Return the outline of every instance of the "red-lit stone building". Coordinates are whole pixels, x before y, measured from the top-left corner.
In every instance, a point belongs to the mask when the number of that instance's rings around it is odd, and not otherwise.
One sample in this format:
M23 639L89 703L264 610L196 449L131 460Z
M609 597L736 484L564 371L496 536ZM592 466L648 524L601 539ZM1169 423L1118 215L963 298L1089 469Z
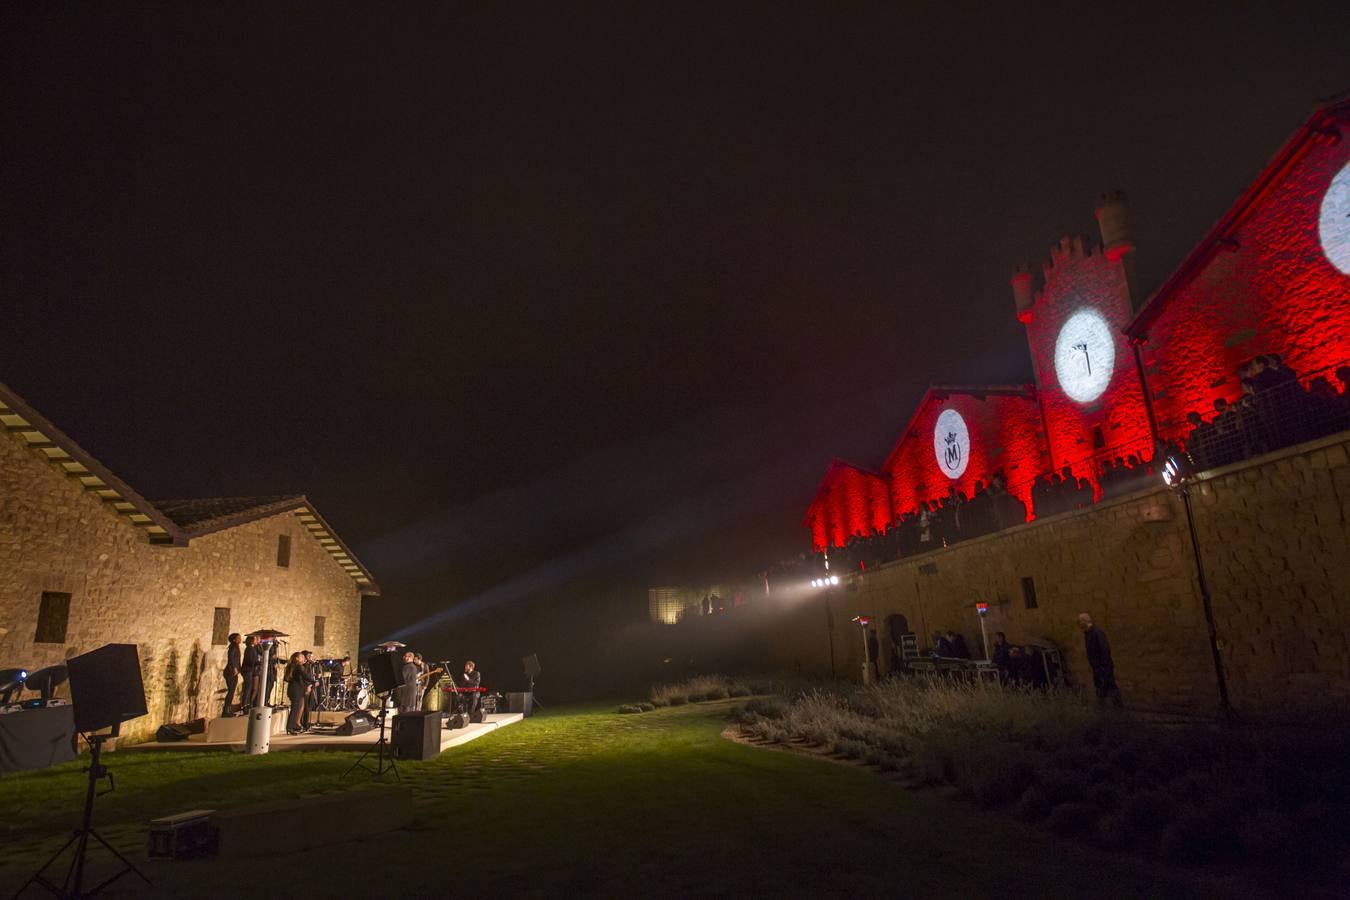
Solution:
M1211 417L1216 397L1235 402L1243 392L1238 370L1258 356L1276 354L1307 388L1318 377L1344 392L1336 369L1350 364L1350 97L1319 107L1218 223L1147 303L1142 302L1134 276L1135 246L1121 194L1104 194L1096 210L1101 243L1066 237L1053 248L1038 287L1028 266L1017 269L1012 280L1017 317L1025 326L1036 383L1034 387L931 388L879 472L833 462L804 519L816 550L841 545L851 536L880 531L920 503L945 496L952 487L970 496L976 482L1002 471L1012 492L1031 508L1029 486L1037 473L1070 468L1074 477L1099 480L1103 461L1132 455L1147 461L1159 439L1186 443L1189 412Z
M912 419L881 469L889 485L892 509L898 514L915 509L921 502L947 493L953 487L969 497L974 495L977 481L987 486L993 473L1002 472L1009 490L1030 508L1030 487L1035 476L1050 467L1035 389L1029 386L951 387L930 387Z

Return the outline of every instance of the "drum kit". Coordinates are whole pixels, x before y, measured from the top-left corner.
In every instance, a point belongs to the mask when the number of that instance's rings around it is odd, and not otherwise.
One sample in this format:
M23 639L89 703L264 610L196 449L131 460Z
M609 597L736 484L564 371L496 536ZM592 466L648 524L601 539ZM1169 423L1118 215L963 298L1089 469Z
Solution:
M347 711L364 710L378 706L379 701L368 671L364 666L358 672L339 676L334 673L340 669L342 661L337 659L321 659L317 661L321 668L320 677L318 711Z

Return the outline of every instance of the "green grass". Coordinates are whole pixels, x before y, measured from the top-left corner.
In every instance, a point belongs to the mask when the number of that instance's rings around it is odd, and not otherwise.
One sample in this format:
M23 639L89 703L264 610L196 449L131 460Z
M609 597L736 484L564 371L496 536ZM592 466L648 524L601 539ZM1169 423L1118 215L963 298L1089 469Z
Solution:
M722 701L620 716L612 705L549 712L423 762L399 764L414 794L418 820L413 829L380 838L263 860L257 868L277 889L344 898L465 894L525 896L642 896L747 895L935 897L1036 896L1076 897L1217 896L1215 887L1186 874L1100 853L935 795L908 791L868 771L733 743L719 736L731 702ZM331 752L283 753L251 758L229 753L109 753L119 790L97 802L98 827L143 862L147 819L197 807L219 808L267 799L365 787L337 781L355 754ZM0 860L0 889L12 890L62 838L79 813L83 777L76 765L0 779L0 808L8 841ZM210 861L146 864L157 885L152 896L227 896L254 865ZM338 830L342 823L299 821L296 826ZM128 881L124 893L146 894Z

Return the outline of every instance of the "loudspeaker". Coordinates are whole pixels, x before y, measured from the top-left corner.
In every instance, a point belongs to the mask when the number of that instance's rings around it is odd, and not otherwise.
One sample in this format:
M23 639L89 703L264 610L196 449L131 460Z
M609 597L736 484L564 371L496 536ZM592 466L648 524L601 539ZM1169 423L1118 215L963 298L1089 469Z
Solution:
M186 741L191 733L186 725L180 724L166 724L161 726L156 733L156 741L161 743L182 741Z
M441 714L437 712L408 712L397 715L393 722L392 742L396 758L404 760L424 760L434 758L440 751L440 731Z
M540 674L541 670L537 655L532 654L522 659L524 670L527 676L532 678Z
M512 692L508 694L508 711L512 713L521 713L527 717L531 716L532 710L533 695L529 692Z
M484 723L484 714L483 709L480 707L472 710L469 715L469 721L472 723Z
M136 644L109 644L96 650L67 660L75 727L78 732L92 732L146 715L147 709Z
M464 714L457 712L447 716L445 726L448 729L457 729L465 727L466 724Z
M338 727L337 734L344 736L350 736L363 734L378 728L378 721L374 716L364 711L357 711L347 716L343 724Z
M402 659L402 654L394 652L374 654L366 660L374 687L375 693L382 694L403 686Z

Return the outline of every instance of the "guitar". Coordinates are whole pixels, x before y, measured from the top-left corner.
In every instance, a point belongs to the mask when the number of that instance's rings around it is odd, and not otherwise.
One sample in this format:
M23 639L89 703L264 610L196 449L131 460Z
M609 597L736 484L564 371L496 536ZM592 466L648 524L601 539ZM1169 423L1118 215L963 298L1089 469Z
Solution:
M421 684L432 676L438 674L444 674L446 670L442 667L438 667L431 669L425 673L418 676L417 679L418 683Z

